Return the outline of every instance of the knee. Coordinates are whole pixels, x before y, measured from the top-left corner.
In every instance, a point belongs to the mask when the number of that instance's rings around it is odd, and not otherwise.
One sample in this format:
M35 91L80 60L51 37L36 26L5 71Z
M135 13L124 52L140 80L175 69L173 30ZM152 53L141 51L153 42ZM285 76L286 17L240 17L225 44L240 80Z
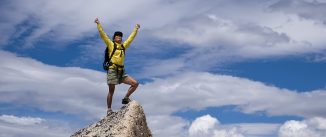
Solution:
M109 98L112 98L114 93L115 92L109 92L108 95Z
M138 87L139 83L136 81L132 83L132 86L136 88Z

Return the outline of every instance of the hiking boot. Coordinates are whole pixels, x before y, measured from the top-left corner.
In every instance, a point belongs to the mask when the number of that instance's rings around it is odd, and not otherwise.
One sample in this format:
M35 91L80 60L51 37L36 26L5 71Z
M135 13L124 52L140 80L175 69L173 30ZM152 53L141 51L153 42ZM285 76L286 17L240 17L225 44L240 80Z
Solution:
M111 115L113 112L111 108L107 110L107 116Z
M131 100L129 98L126 98L122 99L122 104L128 104Z

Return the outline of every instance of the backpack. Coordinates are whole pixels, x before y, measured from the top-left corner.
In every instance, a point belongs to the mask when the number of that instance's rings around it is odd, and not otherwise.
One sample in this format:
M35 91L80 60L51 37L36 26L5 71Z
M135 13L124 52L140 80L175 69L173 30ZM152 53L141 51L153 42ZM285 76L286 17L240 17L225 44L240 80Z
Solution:
M109 66L113 65L112 64L111 60L114 54L117 49L117 46L115 42L113 42L114 44L114 48L112 52L110 57L109 58L108 51L108 47L106 47L104 57L103 68L106 72L109 68ZM122 49L124 53L125 56L125 49L122 43L121 45Z

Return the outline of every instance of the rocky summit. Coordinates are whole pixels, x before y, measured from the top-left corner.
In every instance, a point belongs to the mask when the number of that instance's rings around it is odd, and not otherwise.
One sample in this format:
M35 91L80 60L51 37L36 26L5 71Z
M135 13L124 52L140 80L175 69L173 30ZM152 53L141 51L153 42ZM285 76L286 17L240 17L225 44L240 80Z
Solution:
M70 136L73 137L152 137L151 131L150 130L147 125L146 118L142 107L139 103L135 101L131 101L131 102L121 108L118 112L114 112L95 123L85 128L81 129L72 135Z

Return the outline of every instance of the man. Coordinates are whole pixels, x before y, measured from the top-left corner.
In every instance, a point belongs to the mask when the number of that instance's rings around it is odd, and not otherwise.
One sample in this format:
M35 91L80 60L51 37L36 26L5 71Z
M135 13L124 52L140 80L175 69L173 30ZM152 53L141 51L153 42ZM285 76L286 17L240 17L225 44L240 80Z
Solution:
M139 84L138 83L135 79L130 76L127 75L124 68L124 64L125 50L128 49L128 48L135 37L141 25L137 24L132 32L126 41L122 42L123 33L119 31L115 32L113 36L113 41L111 41L104 31L97 17L95 20L100 35L103 40L108 48L108 54L111 58L112 56L107 73L107 83L109 87L109 92L107 96L107 105L108 109L107 111L107 115L109 115L113 112L111 107L112 103L112 99L115 89L115 85L123 83L130 85L130 87L124 98L122 100L122 104L127 104L131 101L129 97L137 88ZM113 53L113 51L116 45L116 49Z

